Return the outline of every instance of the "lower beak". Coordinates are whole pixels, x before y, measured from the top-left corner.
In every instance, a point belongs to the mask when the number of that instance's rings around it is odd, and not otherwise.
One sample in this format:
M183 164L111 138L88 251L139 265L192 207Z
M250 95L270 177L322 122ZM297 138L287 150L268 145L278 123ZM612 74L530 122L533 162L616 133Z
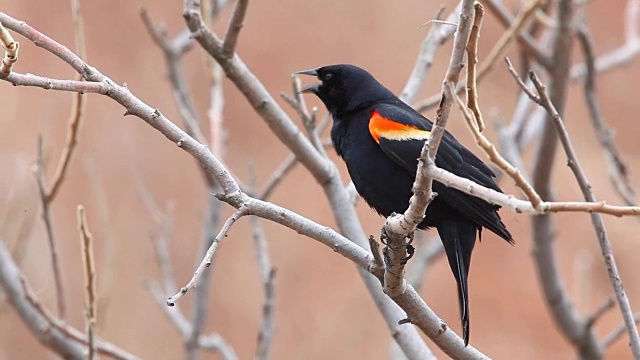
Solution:
M300 89L300 93L313 93L315 94L319 92L319 90L320 84L316 83L306 87L301 90Z

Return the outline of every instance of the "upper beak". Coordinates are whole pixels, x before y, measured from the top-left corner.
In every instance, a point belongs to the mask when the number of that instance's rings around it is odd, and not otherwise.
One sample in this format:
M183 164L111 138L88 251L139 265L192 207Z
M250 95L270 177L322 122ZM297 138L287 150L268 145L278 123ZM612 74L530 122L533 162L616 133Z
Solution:
M300 90L300 93L317 93L319 90L320 84L316 83L311 85L310 85ZM293 73L296 74L300 74L304 75L317 76L318 74L317 69L310 69L308 70L297 71Z
M305 75L318 76L317 69L308 69L310 70L306 70L298 71L294 72L294 74L301 74Z

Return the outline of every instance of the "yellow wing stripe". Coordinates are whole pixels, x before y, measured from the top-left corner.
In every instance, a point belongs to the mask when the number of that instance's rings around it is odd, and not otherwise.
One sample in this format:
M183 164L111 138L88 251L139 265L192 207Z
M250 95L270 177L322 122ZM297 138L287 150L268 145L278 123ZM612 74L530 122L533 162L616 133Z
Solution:
M381 116L378 112L374 110L369 122L369 130L371 135L378 144L380 143L380 138L385 138L385 139L401 141L410 140L427 140L430 135L430 131L421 130L416 127L399 123Z

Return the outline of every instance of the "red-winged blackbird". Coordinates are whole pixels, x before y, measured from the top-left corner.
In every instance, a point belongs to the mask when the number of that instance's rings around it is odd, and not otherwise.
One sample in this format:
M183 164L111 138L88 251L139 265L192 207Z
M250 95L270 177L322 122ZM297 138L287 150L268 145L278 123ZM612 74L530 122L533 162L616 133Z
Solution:
M432 122L403 102L365 70L352 65L331 65L298 73L317 77L322 82L305 88L303 92L311 92L319 97L333 117L331 136L336 151L345 161L351 178L358 192L367 203L381 215L386 217L394 213L402 213L407 209L422 147L430 134ZM457 284L464 343L466 347L469 340L469 313L467 280L471 256L477 235L480 239L482 227L486 228L513 244L513 239L497 213L498 207L477 198L447 187L439 182L433 182L433 189L438 195L427 209L424 219L418 227L424 229L436 226ZM445 131L435 162L438 167L497 191L501 191L494 180L495 174L479 159L461 144L449 133Z

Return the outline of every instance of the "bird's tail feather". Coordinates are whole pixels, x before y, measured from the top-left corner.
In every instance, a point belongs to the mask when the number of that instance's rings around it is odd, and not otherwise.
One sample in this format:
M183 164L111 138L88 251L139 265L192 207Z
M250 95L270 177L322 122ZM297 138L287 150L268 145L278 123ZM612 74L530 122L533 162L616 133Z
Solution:
M450 266L457 282L462 330L465 346L467 346L469 341L469 327L470 323L469 316L468 286L467 281L471 256L475 244L478 227L473 223L465 219L447 219L437 226L438 232L443 243Z

